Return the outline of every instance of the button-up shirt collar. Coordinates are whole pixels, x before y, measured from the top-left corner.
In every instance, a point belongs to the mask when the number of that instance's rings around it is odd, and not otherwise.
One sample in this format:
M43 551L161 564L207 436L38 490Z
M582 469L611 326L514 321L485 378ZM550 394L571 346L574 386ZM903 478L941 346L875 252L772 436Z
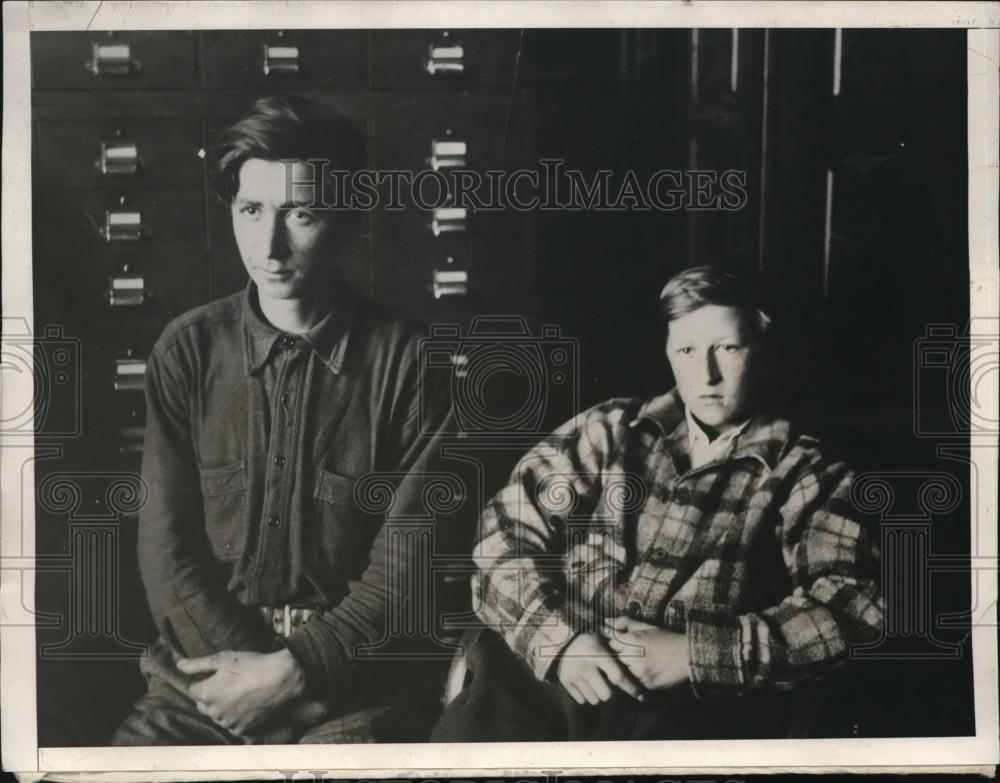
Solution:
M276 328L265 319L260 310L256 286L251 281L245 290L243 304L243 318L245 341L245 366L247 374L255 373L269 360L280 341L300 339L310 346L320 360L336 375L341 371L350 335L356 300L344 283L344 290L332 298L332 309L323 319L306 332L298 335L292 335Z
M660 432L664 448L677 460L681 458L689 463L691 469L697 467L691 463L691 447L686 409L676 388L664 394L647 400L642 406L630 426L635 427L645 423L653 424ZM762 411L750 417L734 436L731 449L726 457L732 459L752 457L757 459L772 471L782 456L789 434L788 422Z

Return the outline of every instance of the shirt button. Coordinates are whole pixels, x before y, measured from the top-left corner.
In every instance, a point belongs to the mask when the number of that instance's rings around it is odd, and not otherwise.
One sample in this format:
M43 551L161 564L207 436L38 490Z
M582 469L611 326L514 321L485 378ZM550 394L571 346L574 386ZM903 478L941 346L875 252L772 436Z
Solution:
M635 618L641 617L642 613L642 605L637 601L630 601L627 608L627 613L630 617Z
M276 515L271 515L268 519L268 524L272 527L278 527L280 523L280 518Z
M286 459L283 455L279 455L275 457L273 461L275 465L279 467L283 467L286 463Z

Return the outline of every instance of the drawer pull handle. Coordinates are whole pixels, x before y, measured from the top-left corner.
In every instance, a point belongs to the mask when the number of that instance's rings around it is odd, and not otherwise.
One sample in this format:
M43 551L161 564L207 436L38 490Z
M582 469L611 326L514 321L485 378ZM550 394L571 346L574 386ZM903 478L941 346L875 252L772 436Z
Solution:
M128 242L141 240L147 234L142 224L142 217L140 212L132 211L107 211L105 225L101 232L107 242Z
M111 307L135 307L143 305L147 301L148 293L145 287L145 280L141 277L114 277L111 281L108 293L108 300Z
M125 457L141 455L144 437L144 426L127 426L121 428L119 443L119 454Z
M438 236L443 233L465 231L466 225L467 209L459 207L448 207L433 210L433 217L430 228L434 236Z
M272 46L265 43L263 57L263 71L264 75L279 74L295 75L299 73L299 47L286 45Z
M116 359L114 386L115 391L142 391L144 387L144 379L146 367L146 361L142 359Z
M442 141L432 140L432 152L430 160L430 164L435 171L443 168L457 168L466 166L467 146L464 141Z
M87 69L96 75L109 76L123 76L140 70L141 64L131 58L130 45L121 43L109 44L103 44L93 43L92 48L92 58L86 65Z
M137 145L133 144L115 144L101 143L100 159L95 164L104 175L129 175L138 173L140 166L139 155Z
M433 274L433 294L436 300L446 297L463 296L467 295L468 274L467 270L435 270Z
M432 75L441 74L461 74L465 72L464 57L464 47L460 45L433 45L429 46L429 55L425 65L427 72Z

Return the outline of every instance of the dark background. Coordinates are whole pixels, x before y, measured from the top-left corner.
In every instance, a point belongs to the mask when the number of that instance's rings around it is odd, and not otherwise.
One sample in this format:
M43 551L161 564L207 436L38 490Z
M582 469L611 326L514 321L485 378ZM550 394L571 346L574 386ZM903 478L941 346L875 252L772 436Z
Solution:
M115 389L115 360L143 357L170 317L241 288L245 280L224 208L209 194L200 150L257 95L290 89L328 102L355 118L366 137L371 168L425 168L432 139L457 138L469 143L469 168L509 170L554 157L583 172L634 170L641 182L658 169L746 171L748 203L738 211L509 212L471 215L467 232L433 238L425 212L370 213L342 265L361 291L427 322L468 324L474 315L522 315L533 330L550 323L578 344L576 400L552 394L539 431L604 398L659 393L670 387L656 312L656 294L671 273L709 261L757 274L775 317L780 350L771 390L789 412L862 471L909 473L892 479L896 517L927 522L932 554L968 553L970 509L965 494L944 513L923 508L911 479L919 473L947 473L969 486L969 464L937 455L940 444L961 444L969 423L950 385L969 356L962 334L968 319L965 32L956 30L628 30L326 31L32 33L35 334L54 324L71 340L83 407L72 412L73 394L54 397L37 442L37 546L43 567L37 578L40 653L38 673L39 745L103 745L143 688L134 653L153 633L135 563L135 517L116 480L139 467L143 395ZM964 644L949 661L927 636L960 645L965 630L909 629L892 658L859 664L816 721L813 735L906 736L973 734L971 648ZM934 579L928 617L969 608L968 575L957 573ZM148 235L138 242L108 242L98 234L107 210L140 209ZM143 165L135 174L104 175L95 166L102 142L136 142ZM127 43L140 69L111 75L87 69L95 44ZM423 66L432 44L459 43L466 49L464 73L431 76ZM142 276L149 297L140 307L111 307L106 295L112 276ZM299 45L299 72L264 75L261 54L266 44ZM467 268L467 295L435 300L430 286L434 269ZM484 458L486 492L499 485L521 446ZM933 343L951 357L944 367L918 362L930 324L951 325ZM492 405L516 407L521 380L514 375L485 393ZM59 495L64 479L78 491Z

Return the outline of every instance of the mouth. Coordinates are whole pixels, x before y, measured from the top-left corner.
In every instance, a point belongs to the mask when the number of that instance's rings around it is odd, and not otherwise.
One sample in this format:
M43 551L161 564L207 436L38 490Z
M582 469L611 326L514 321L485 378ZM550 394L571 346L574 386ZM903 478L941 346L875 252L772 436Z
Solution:
M714 404L721 404L723 401L723 396L719 394L703 394L699 396L699 400L707 403Z
M272 280L283 280L291 277L292 273L290 270L269 270L261 268L258 268L258 272L266 278Z

